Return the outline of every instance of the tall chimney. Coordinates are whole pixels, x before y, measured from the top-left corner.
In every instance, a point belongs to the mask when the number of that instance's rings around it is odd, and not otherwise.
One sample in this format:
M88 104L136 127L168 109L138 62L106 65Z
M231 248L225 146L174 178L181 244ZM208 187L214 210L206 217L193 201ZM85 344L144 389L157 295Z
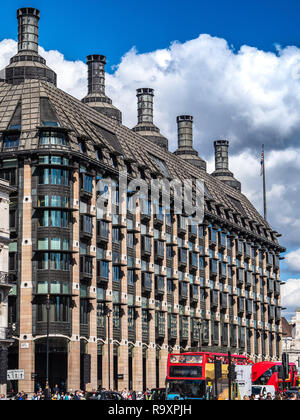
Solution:
M194 120L192 116L187 115L177 116L178 136L178 150L173 153L178 156L197 167L206 171L207 166L205 161L199 156L197 151L193 147L193 124Z
M90 55L87 57L88 73L88 94L99 93L105 94L105 73L106 57L102 55Z
M178 145L179 149L184 149L182 148L191 149L193 148L193 116L179 116L178 118L177 116L178 134Z
M211 175L219 179L226 184L240 191L241 191L241 183L234 178L234 174L229 170L229 140L219 140L214 142L215 152L215 170Z
M138 107L138 124L147 123L153 124L153 107L154 89L146 88L142 89L137 89Z
M168 150L168 140L160 133L160 129L154 124L153 113L154 89L148 88L141 88L137 89L138 111L138 124L133 129L133 130L154 143L167 150Z
M32 8L22 8L17 10L18 28L18 52L27 51L33 51L38 53L39 39L39 27L40 11L36 9Z
M228 153L229 145L229 141L225 140L214 141L215 153L215 168L217 172L219 170L224 171L228 171L229 169L229 162Z
M34 8L21 8L17 10L18 30L18 52L15 56L11 58L10 63L5 69L5 79L7 83L14 84L19 84L29 79L35 79L45 81L53 84L56 86L57 77L55 72L46 66L46 60L38 54L39 40L39 29L40 11Z
M105 73L106 57L103 55L87 55L88 75L88 95L82 99L82 102L88 105L106 116L115 120L120 124L122 123L122 112L112 105L112 100L106 96L105 89Z

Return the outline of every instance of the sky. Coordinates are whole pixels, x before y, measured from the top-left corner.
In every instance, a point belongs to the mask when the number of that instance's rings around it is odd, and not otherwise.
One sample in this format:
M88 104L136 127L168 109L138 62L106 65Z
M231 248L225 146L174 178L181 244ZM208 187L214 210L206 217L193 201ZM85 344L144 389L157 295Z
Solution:
M80 99L87 93L87 77L86 56L90 54L103 54L107 56L106 90L113 102L123 113L123 123L131 128L137 123L135 89L143 87L155 88L155 123L169 140L171 152L177 148L176 115L194 115L194 144L200 155L207 160L209 173L214 170L213 141L224 138L230 140L230 169L241 182L243 191L262 214L262 179L260 175L261 146L265 143L266 157L268 220L272 227L283 235L279 242L287 248L286 258L282 263L282 280L286 282L282 289L282 305L287 308L285 315L289 318L300 304L300 103L300 32L299 27L300 1L243 0L173 1L154 0L150 2L124 1L105 2L98 0L87 0L83 3L76 0L53 1L33 0L28 3L12 0L1 7L0 22L0 69L7 65L10 57L16 53L17 28L16 9L20 7L36 7L41 11L40 30L40 54L46 58L48 66L58 73L58 87Z

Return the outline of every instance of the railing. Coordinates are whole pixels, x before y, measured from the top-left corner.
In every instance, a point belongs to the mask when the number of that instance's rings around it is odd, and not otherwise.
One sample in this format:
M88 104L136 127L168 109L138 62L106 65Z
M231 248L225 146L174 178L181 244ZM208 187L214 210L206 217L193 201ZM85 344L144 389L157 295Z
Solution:
M4 327L0 327L0 340L6 340L11 338L12 334L11 335L11 330L8 328Z
M9 277L8 273L0 271L0 284L9 284Z

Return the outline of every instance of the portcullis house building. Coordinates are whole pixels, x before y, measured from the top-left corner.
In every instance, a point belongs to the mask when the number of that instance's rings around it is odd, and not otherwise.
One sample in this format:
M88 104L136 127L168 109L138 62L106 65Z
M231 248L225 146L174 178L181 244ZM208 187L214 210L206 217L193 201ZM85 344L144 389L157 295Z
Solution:
M192 349L227 351L249 355L255 360L267 359L276 360L281 356L281 313L279 260L282 249L278 243L278 235L261 216L241 192L241 185L229 170L228 141L215 141L216 169L212 175L207 173L206 163L193 147L193 116L178 116L178 150L174 153L168 152L168 141L153 122L153 89L138 89L138 124L132 130L122 125L122 115L105 93L105 57L101 55L88 55L88 94L81 102L56 87L57 77L38 53L39 10L24 7L17 12L19 27L18 53L11 59L0 84L0 126L1 138L0 175L17 188L10 198L10 217L9 274L14 287L9 297L9 321L16 344L9 348L8 369L25 369L25 380L18 386L29 393L38 385L45 386L46 369L47 320L49 318L50 386L58 385L67 389L128 388L138 390L165 385L167 356L169 352L180 352ZM155 213L151 211L151 203L141 195L134 212L130 211L132 192L124 199L118 191L119 175L126 172L129 180L145 180L150 187L151 180L204 180L205 218L200 225L190 224L187 214L173 214L172 205ZM97 206L98 198L104 197L106 207L100 211ZM103 188L103 179L111 181L115 189ZM117 210L126 203L125 213Z

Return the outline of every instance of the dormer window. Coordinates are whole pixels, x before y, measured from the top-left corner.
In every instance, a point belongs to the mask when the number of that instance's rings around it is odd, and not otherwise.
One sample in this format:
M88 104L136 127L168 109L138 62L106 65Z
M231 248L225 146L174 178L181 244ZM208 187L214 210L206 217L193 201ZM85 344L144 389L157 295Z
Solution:
M101 150L97 149L95 149L96 157L98 161L102 161L103 159L103 155Z
M115 156L111 155L110 157L111 163L114 168L117 168L118 164L117 160Z
M87 149L86 150L86 146L84 142L80 141L79 144L79 149L80 153L86 153Z
M42 125L45 127L60 127L60 126L59 122L55 121L42 121Z
M60 133L55 131L42 131L40 135L40 145L52 145L67 146L67 144L66 137L64 133Z
M19 142L20 136L19 134L6 134L4 138L3 148L6 149L12 148L16 148L19 146Z

